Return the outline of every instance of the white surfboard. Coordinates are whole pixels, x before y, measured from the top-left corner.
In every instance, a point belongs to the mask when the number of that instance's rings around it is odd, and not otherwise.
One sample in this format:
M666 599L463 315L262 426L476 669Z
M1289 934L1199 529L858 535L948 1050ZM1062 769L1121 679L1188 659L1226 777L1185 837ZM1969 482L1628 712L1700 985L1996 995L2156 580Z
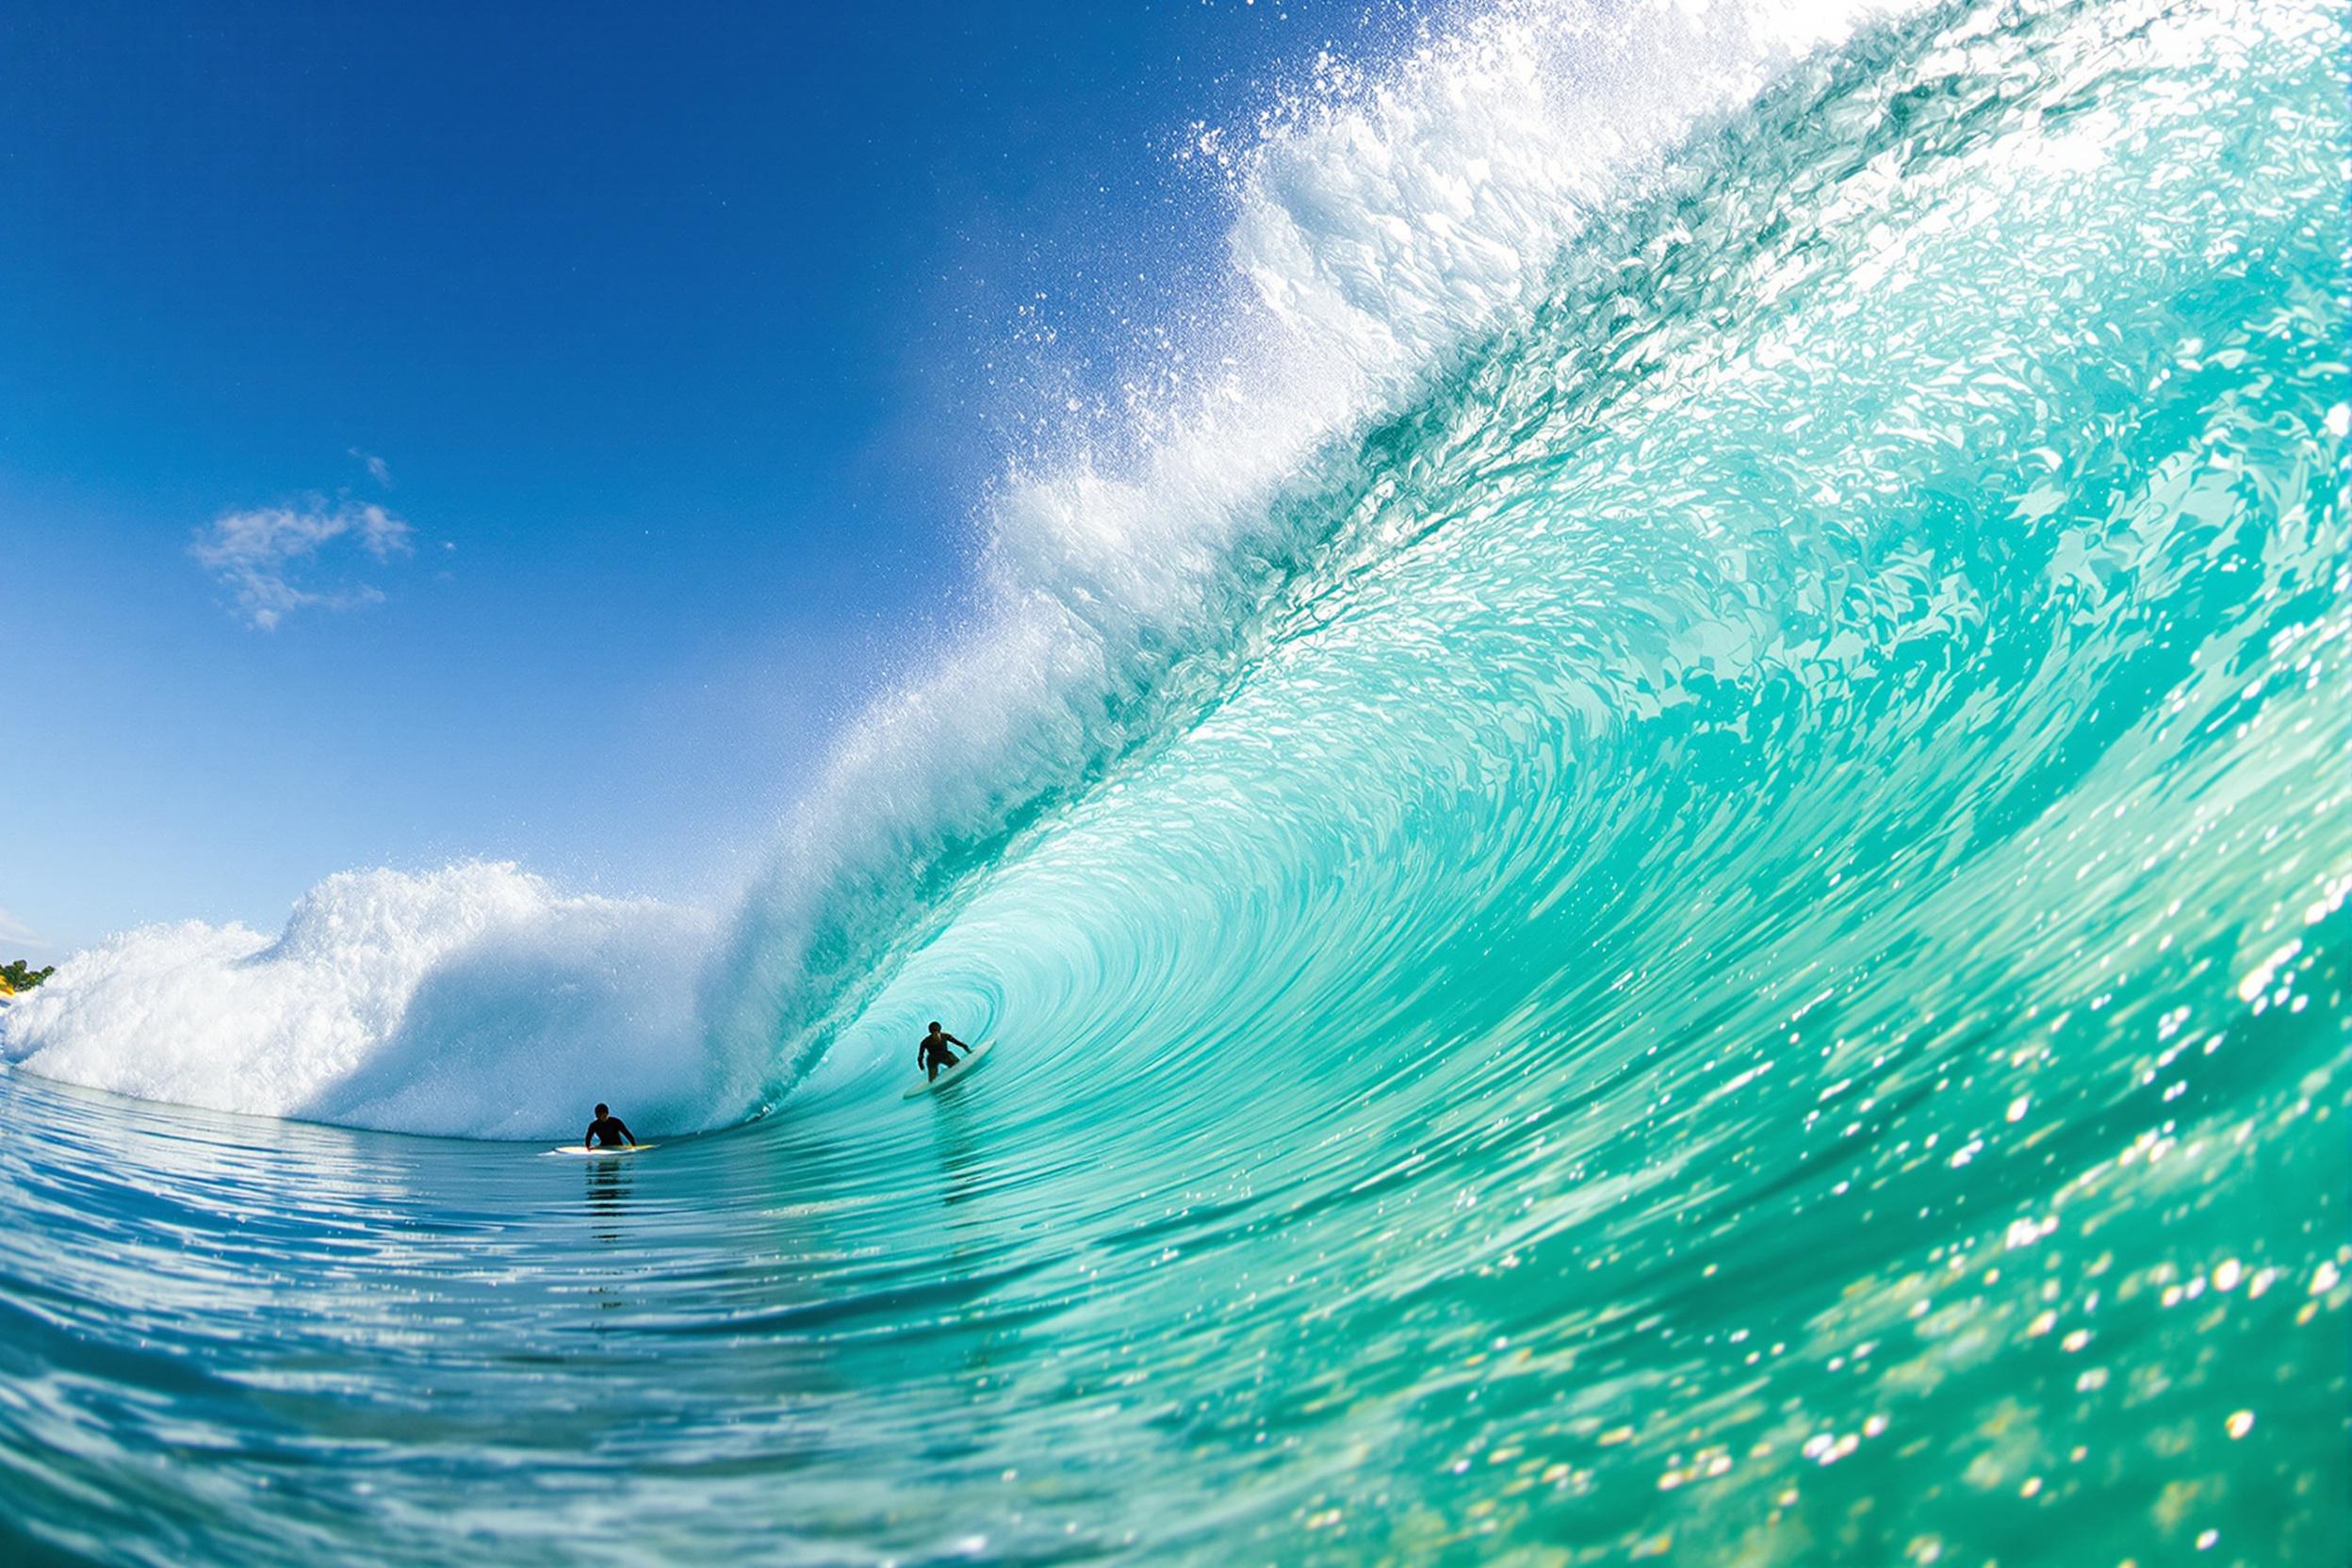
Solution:
M548 1154L586 1158L623 1156L643 1152L658 1147L650 1144L641 1143L629 1146L591 1148L579 1146L566 1146L547 1151Z
M905 1089L901 1098L908 1100L944 1087L958 1081L978 1067L993 1049L993 1040L971 1051L953 1067L941 1070L936 1079L920 1079Z

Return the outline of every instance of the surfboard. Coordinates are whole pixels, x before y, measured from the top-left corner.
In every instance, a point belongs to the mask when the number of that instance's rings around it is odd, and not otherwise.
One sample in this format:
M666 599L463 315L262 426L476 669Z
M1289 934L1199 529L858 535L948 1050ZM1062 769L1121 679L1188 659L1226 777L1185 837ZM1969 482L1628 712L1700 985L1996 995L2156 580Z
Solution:
M547 1151L548 1154L585 1158L622 1156L643 1152L658 1146L641 1143L632 1146L592 1148L574 1146L561 1147Z
M946 1087L976 1069L993 1049L994 1040L972 1050L953 1067L942 1070L936 1079L919 1079L904 1090L902 1099L911 1100L923 1094Z

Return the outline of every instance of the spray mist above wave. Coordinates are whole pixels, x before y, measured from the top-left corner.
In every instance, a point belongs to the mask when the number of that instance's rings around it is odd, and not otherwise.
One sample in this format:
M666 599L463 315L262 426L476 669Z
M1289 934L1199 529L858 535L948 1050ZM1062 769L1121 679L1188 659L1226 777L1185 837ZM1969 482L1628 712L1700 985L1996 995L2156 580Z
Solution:
M1598 211L1671 177L1673 153L1714 118L1735 113L1796 63L1897 5L1512 5L1472 14L1446 35L1367 71L1323 59L1311 85L1269 108L1236 153L1229 134L1202 132L1197 144L1233 181L1227 284L1157 364L1136 367L1114 426L1079 429L1011 466L987 517L977 617L952 652L912 674L853 728L781 830L769 863L714 944L703 916L661 906L564 897L510 867L462 865L418 878L383 870L331 878L306 896L276 942L241 927L151 926L76 956L0 1027L0 1054L49 1076L145 1097L350 1124L490 1136L566 1131L582 1092L627 1100L648 1131L704 1129L754 1116L791 1085L1001 838L1167 725L1189 689L1173 675L1206 650L1241 645L1268 596L1327 541L1349 506L1352 440L1530 304L1577 231Z

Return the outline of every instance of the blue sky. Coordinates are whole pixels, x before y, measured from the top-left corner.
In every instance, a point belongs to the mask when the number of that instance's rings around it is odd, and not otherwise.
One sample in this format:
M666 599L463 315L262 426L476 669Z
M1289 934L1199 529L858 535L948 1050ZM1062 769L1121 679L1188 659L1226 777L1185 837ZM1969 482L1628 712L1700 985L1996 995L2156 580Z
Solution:
M1221 195L1172 156L1191 121L1242 122L1324 44L1359 53L1388 22L1354 4L997 4L841 8L466 5L93 4L12 4L0 24L0 664L15 700L0 749L0 956L49 957L134 923L191 917L275 926L304 887L344 867L513 858L574 888L697 897L751 869L771 821L858 701L954 626L976 548L973 507L1001 469L1028 374L1016 310L1044 294L1079 375L1101 373L1135 319L1175 310L1221 257Z

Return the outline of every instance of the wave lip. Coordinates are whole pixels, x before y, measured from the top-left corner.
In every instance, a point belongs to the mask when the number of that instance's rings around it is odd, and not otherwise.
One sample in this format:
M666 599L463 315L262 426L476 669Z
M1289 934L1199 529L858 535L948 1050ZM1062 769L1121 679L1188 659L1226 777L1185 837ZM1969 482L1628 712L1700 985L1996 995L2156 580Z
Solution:
M0 1016L0 1057L47 1078L134 1096L221 1110L468 1137L533 1137L575 1132L596 1098L629 1103L643 1127L677 1132L739 1119L753 1107L728 1102L729 1078L708 1054L694 1015L691 985L710 933L706 915L658 903L562 895L510 863L466 862L418 875L381 869L332 875L304 896L274 939L240 924L172 923L134 929L65 961L54 977Z

